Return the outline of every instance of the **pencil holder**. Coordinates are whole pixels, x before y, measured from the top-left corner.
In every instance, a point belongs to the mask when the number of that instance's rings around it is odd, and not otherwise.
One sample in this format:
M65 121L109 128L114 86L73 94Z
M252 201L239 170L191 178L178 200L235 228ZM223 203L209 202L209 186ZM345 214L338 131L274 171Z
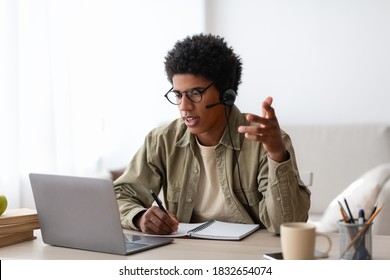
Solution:
M340 259L351 260L372 260L372 223L370 224L363 223L359 224L357 220L353 223L346 223L342 221L339 221L340 252Z

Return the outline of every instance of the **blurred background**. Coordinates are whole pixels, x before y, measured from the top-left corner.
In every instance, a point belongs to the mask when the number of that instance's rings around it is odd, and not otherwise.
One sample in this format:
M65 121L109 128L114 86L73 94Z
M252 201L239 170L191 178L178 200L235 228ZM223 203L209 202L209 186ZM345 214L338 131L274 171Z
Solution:
M265 96L272 96L281 127L290 124L309 124L390 123L390 1L383 0L163 0L0 0L0 122L2 130L0 141L0 193L8 196L9 208L34 207L28 176L30 172L66 174L85 176L107 176L108 172L125 166L137 150L150 130L179 116L177 108L168 103L162 95L171 87L165 76L163 61L166 54L178 39L200 32L217 34L224 37L244 62L243 76L236 103L243 112L260 113L260 105Z

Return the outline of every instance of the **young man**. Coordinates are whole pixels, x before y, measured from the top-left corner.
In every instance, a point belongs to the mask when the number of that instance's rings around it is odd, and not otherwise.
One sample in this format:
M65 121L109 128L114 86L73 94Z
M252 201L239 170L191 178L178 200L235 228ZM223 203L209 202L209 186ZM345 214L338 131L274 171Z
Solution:
M310 193L299 178L293 147L289 136L280 129L270 96L261 104L262 115L242 114L234 104L237 90L241 80L242 64L240 59L221 37L212 35L198 34L178 41L165 58L165 69L172 87L165 95L168 101L178 107L181 117L165 126L154 129L147 136L143 145L131 161L123 175L114 182L123 227L139 230L145 233L160 234L168 234L177 230L179 223L201 222L212 219L237 223L257 223L271 232L278 233L281 223L307 220L310 203ZM169 214L152 205L153 201L150 191L158 194L162 188L165 204Z

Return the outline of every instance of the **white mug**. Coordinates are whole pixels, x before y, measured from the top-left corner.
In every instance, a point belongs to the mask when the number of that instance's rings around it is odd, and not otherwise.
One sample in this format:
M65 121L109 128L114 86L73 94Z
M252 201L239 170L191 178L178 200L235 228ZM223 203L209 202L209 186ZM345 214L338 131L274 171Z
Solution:
M332 242L329 236L325 234L316 232L316 228L314 224L299 222L283 223L280 228L281 244L282 251L283 255L283 259L290 260L308 260L327 257L330 250L332 246ZM315 242L317 237L322 237L328 240L328 248L323 252L319 252L316 249Z

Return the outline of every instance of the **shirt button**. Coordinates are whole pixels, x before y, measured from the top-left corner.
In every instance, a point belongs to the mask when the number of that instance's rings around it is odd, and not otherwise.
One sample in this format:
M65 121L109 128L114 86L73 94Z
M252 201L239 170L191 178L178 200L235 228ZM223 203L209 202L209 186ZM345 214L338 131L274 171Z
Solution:
M279 201L282 199L279 197L277 197L276 200Z
M198 174L196 173L198 173L198 169L194 169L194 173Z
M278 174L282 175L283 174L286 172L285 168L281 168L278 170Z
M192 198L188 198L187 201L189 203L191 203L193 201Z

